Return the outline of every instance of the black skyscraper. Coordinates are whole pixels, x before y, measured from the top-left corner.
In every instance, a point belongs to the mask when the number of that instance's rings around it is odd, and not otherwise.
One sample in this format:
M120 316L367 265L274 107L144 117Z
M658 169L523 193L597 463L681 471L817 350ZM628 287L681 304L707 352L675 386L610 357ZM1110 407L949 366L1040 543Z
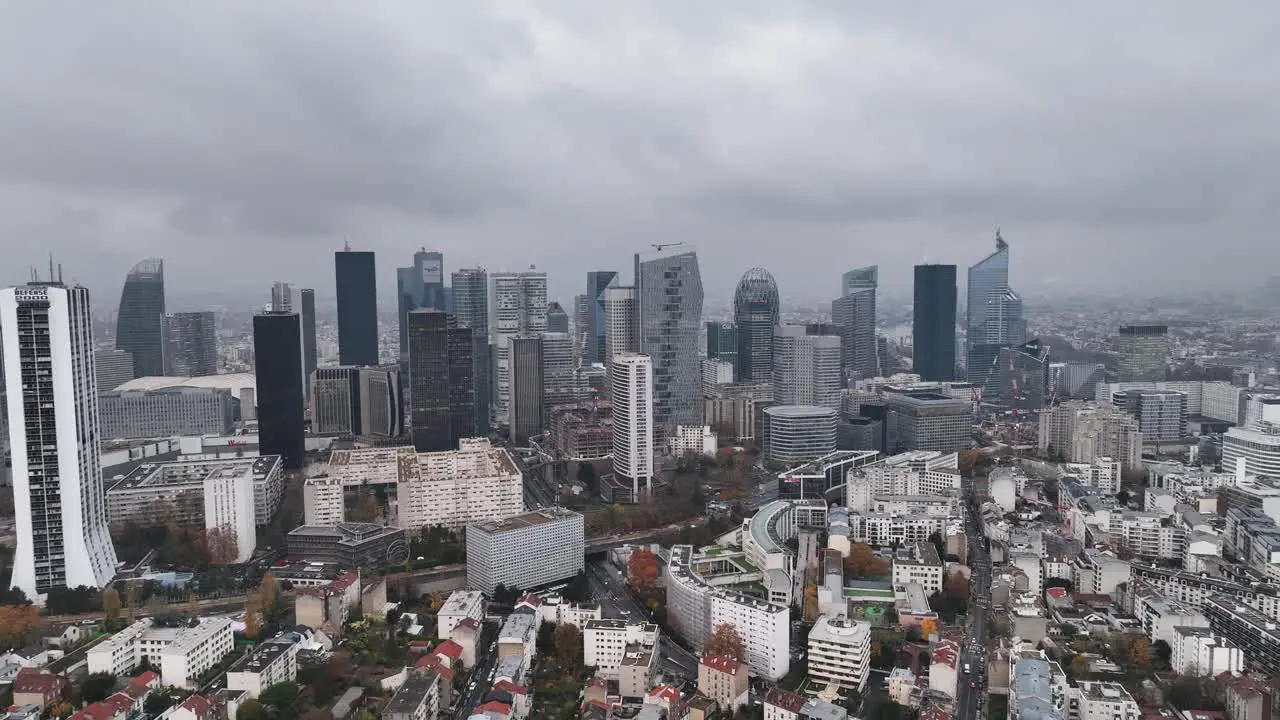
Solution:
M335 253L336 288L338 323L339 361L341 365L360 366L378 365L378 346L375 253L366 251L352 251L348 248Z
M270 312L256 315L253 322L257 409L260 454L281 454L284 468L301 469L304 459L304 404L302 380L302 353L300 317L297 313Z
M913 368L925 381L949 381L955 378L957 305L957 269L955 265L915 265L914 279Z
M475 418L471 328L459 327L454 317L434 309L419 309L408 313L408 333L410 380L409 396L412 440L417 452L436 452L458 449L458 439L475 436Z
M116 348L130 352L134 360L134 377L159 376L164 374L164 346L162 326L165 314L165 295L163 259L151 258L140 262L132 268L127 277L122 291L117 320L116 339Z

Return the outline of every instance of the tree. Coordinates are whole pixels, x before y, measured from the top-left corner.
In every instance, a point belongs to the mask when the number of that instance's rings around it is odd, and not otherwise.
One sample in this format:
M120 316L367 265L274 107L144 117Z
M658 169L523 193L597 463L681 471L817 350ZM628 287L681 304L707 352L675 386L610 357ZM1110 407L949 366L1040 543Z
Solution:
M657 556L650 549L638 549L633 551L628 561L628 580L632 588L637 592L643 594L651 589L658 576Z
M553 642L556 660L559 666L564 669L575 669L580 666L583 656L583 640L581 631L573 623L564 623L556 628L553 635Z
M116 676L107 672L90 673L81 686L81 697L86 704L98 702L105 699L114 692L116 681Z
M715 628L711 636L704 645L704 654L709 655L716 655L737 660L741 662L746 660L745 644L735 625L731 623L722 623Z
M920 632L923 638L928 638L937 633L938 629L937 625L937 621L931 618L927 618L920 623Z
M1170 644L1163 640L1157 640L1152 643L1151 647L1158 665L1165 669L1171 669L1171 664L1172 650Z
M1147 637L1140 635L1135 635L1130 644L1130 661L1133 666L1139 668L1144 668L1150 664L1151 660L1151 653L1150 642Z
M953 572L947 576L944 587L945 594L948 598L967 601L970 595L969 580L962 572Z
M853 579L862 579L867 578L878 579L886 574L889 569L889 563L875 554L870 545L859 543L852 546L848 555L844 560L844 567L846 575Z
M146 697L143 708L146 713L153 716L157 715L166 710L174 704L173 698L168 694L164 692L151 692Z
M105 622L110 626L114 626L119 622L122 605L121 599L118 591L113 587L109 587L102 592L101 599Z
M235 530L228 524L217 527L200 530L198 543L202 549L207 563L212 566L224 566L236 563L239 555L238 540Z
M280 710L291 707L298 697L300 689L296 682L286 681L269 686L262 691L259 698L262 704Z
M255 699L250 698L244 701L237 710L236 716L236 720L268 720L269 716L263 703Z
M1071 675L1077 680L1088 678L1091 669L1088 659L1082 655L1075 655L1070 664Z
M260 592L264 608L269 609L275 608L280 596L280 589L279 582L272 573L268 572L264 574L260 587Z
M585 602L589 601L591 597L591 593L588 579L585 571L579 571L563 590L562 593L564 600L571 602Z
M19 646L24 645L28 634L39 622L39 610L35 605L29 604L0 606L0 644Z
M245 629L245 636L251 639L257 639L261 632L260 618L261 604L261 599L257 593L250 593L246 600L244 615Z

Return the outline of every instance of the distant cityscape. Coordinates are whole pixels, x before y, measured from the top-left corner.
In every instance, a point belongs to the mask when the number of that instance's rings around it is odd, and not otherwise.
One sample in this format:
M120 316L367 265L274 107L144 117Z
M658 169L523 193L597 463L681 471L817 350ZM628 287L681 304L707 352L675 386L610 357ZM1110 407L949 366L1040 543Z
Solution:
M615 268L589 271L573 297L551 298L546 270L447 269L444 253L424 249L397 259L395 313L379 314L379 255L347 245L335 251L333 290L275 281L240 310L169 311L163 258L142 259L128 272L118 302L63 280L60 265L0 293L4 476L0 496L0 677L12 719L390 718L394 720L531 718L840 720L844 718L1271 718L1280 676L1280 281L1241 301L1023 301L1015 240L997 231L990 245L970 244L971 265L917 264L910 305L884 305L878 265L824 272L831 296L821 308L793 308L768 268L747 268L730 299L707 299L696 248L679 242L652 245ZM317 309L317 295L337 298L332 311Z

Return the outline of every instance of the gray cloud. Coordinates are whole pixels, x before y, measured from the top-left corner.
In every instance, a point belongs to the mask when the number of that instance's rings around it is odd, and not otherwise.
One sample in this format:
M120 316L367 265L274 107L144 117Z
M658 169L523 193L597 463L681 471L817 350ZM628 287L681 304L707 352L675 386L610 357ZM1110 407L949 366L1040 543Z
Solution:
M1280 9L1259 0L1214 5L1185 1L883 4L869 9L831 1L600 4L586 0L481 0L465 3L372 2L182 3L142 0L107 7L53 0L7 7L0 22L0 170L0 238L15 280L52 250L102 297L112 295L138 257L163 254L175 288L255 287L286 278L331 292L331 251L343 241L378 250L383 287L418 245L443 249L447 265L545 266L564 301L589 267L628 267L631 253L655 241L685 240L697 244L710 294L727 296L741 271L758 264L773 270L785 294L819 294L846 265L879 262L887 285L906 286L911 264L925 257L966 265L986 253L991 227L1002 223L1015 248L1014 279L1024 291L1050 275L1089 291L1169 278L1185 286L1259 278L1280 262L1275 242L1280 111L1271 76L1280 62ZM1208 237L1219 238L1218 267L1186 261ZM1134 278L1126 262L1144 262L1163 271Z

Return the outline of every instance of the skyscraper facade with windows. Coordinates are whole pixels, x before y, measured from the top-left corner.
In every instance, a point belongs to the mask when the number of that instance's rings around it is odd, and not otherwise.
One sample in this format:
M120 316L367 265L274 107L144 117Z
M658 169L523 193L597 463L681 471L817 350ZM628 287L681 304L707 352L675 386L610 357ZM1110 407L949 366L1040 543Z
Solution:
M304 386L304 401L310 402L311 394L310 380L317 367L317 351L315 301L314 290L301 288L288 283L278 282L273 285L271 310L275 312L297 313L300 317L302 374Z
M720 359L734 364L736 369L736 362L738 342L736 326L732 322L710 321L706 323L706 358L711 359Z
M614 356L610 377L613 419L612 443L613 469L616 478L623 484L630 485L632 498L639 497L639 491L649 489L654 472L654 441L653 372L651 358L643 354L624 352Z
M257 411L259 426L259 447L262 455L280 455L285 469L301 469L305 459L304 424L305 420L302 369L301 321L298 313L266 312L253 317L253 338Z
M605 305L605 297L607 289L618 286L618 272L609 270L596 270L587 273L587 282L585 322L584 335L584 364L607 363L606 346L606 331L607 325Z
M407 352L407 313L415 309L432 308L448 312L449 294L444 284L443 255L437 251L429 251L424 248L414 254L412 266L397 268L397 294L399 345L402 356Z
M138 263L128 273L121 295L116 330L116 348L130 352L134 359L134 377L159 376L164 374L164 348L162 323L165 315L165 292L163 260L159 258L151 258Z
M832 324L838 326L841 339L841 366L846 379L868 379L880 375L876 322L876 299L878 287L878 265L848 271L844 274L842 280L843 295L832 303Z
M218 352L215 314L209 311L173 313L165 316L166 375L194 377L218 374Z
M533 337L547 331L547 273L532 269L522 272L502 272L490 274L489 325L491 343L493 347L495 375L494 415L500 424L508 424L511 387L511 362L510 339L517 337Z
M1170 352L1167 325L1132 325L1119 327L1117 342L1119 357L1117 368L1117 381L1122 382L1158 382L1166 380L1168 361Z
M638 351L651 357L653 368L653 409L655 430L660 432L678 425L701 425L703 416L699 343L702 326L703 289L696 252L691 251L669 254L660 252L635 255L636 302Z
M747 270L736 287L734 299L734 323L737 329L737 351L735 362L737 379L743 381L768 381L772 376L774 331L779 323L780 303L778 288L773 277L767 270L758 267Z
M338 324L339 364L353 366L376 366L379 360L377 314L377 296L375 254L370 251L352 251L349 247L335 253L335 276Z
M485 436L489 433L492 391L491 352L489 326L489 298L488 277L484 268L464 268L452 273L452 295L455 317L459 327L469 328L472 332L472 349L474 396L474 412L477 436Z
M779 405L819 406L839 409L841 398L841 340L839 336L809 334L804 325L780 325L775 328L774 349L775 355L772 379L774 402Z
M559 302L553 301L548 304L547 317L547 331L555 333L569 333L569 318L568 314Z
M928 264L914 266L913 335L913 371L927 381L949 381L955 379L957 303L957 269L955 265Z
M978 385L984 394L994 397L999 394L999 381L998 364L1000 349L1022 344L1026 339L1022 299L1009 287L1009 246L997 231L996 238L996 251L968 269L966 336L966 363L967 381Z
M454 317L435 309L420 309L409 312L410 419L413 444L418 453L456 450L460 439L475 436L475 418L472 357L473 335L471 328L460 327Z
M512 384L510 412L510 440L517 445L527 445L529 438L538 435L543 429L544 407L543 341L542 336L534 337L515 337L510 339Z
M639 345L638 336L636 292L634 287L626 287L610 286L605 292L606 335L605 344L605 366L610 367L614 356L627 352L636 352Z
M17 538L11 583L34 600L59 587L104 587L115 575L116 555L109 535L100 462L100 439L90 306L88 289L41 282L0 291L0 330L3 334L4 370L8 383L7 404Z

